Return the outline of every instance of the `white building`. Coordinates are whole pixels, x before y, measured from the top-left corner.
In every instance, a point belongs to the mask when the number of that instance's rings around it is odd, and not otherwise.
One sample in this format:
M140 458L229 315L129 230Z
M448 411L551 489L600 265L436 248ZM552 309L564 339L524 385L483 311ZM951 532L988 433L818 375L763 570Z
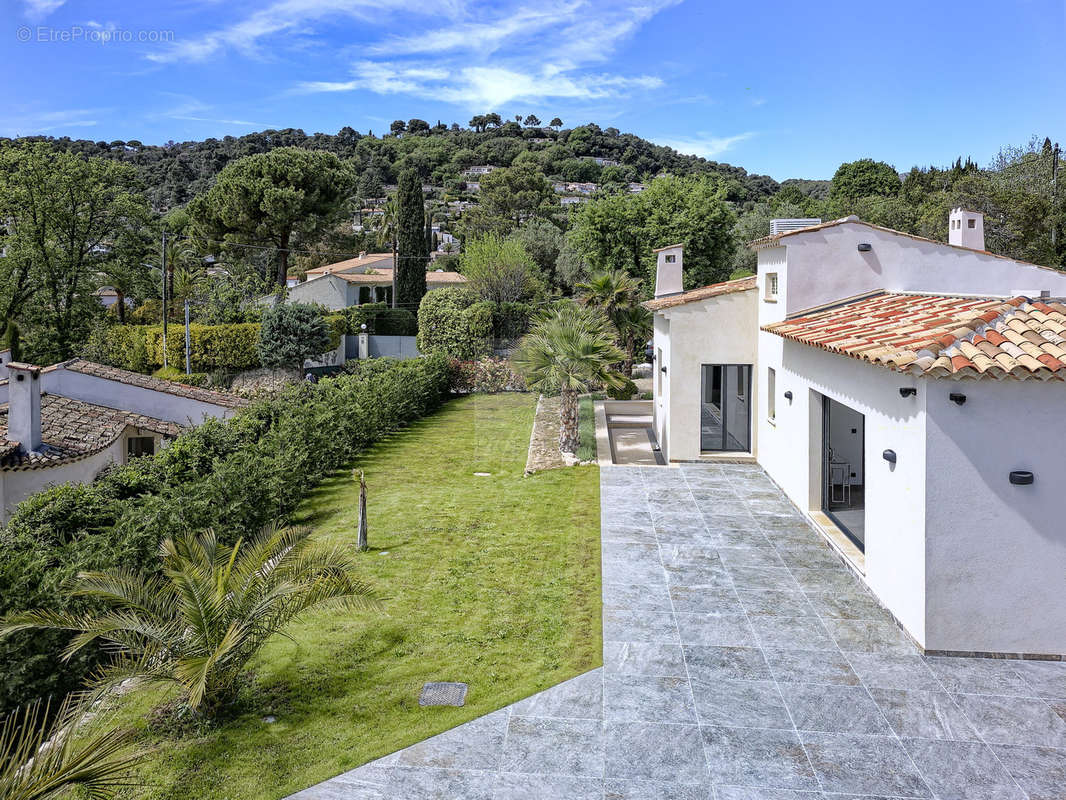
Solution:
M78 359L42 367L10 361L10 351L0 352L0 423L0 519L5 525L16 504L49 486L71 482L90 482L109 464L125 464L131 457L155 453L184 428L202 423L208 417L228 418L247 402L232 395L189 386Z
M758 239L758 278L680 293L681 248L660 251L655 318L655 426L668 461L755 458L837 552L854 567L917 644L929 652L1066 656L1066 520L1058 494L1066 463L1066 303L1066 273L984 252L982 215L958 209L951 213L949 245L847 218Z

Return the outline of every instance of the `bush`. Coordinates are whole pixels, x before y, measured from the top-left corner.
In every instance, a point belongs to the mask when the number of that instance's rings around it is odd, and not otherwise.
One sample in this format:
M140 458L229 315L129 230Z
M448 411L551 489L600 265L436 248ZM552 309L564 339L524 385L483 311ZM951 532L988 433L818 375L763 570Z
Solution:
M444 288L427 292L419 305L417 344L419 351L424 354L438 353L460 360L473 360L490 352L492 336L492 304L484 302L477 302L474 294L465 288Z
M210 381L210 374L205 372L196 372L188 374L172 366L154 371L153 376L161 379L198 387L204 387L208 385Z
M89 609L67 594L64 587L79 571L121 568L137 572L158 570L158 542L187 530L214 529L225 534L225 544L253 535L267 522L290 515L310 488L384 435L436 409L447 394L453 371L445 358L401 360L377 359L337 378L325 378L317 384L297 383L275 397L261 400L227 421L212 419L182 435L156 455L105 471L92 485L65 484L34 495L18 506L0 539L0 614L35 608L64 611ZM75 690L99 661L100 653L89 648L69 663L60 662L59 654L70 636L53 632L25 632L0 640L0 715L28 699Z
M305 304L282 304L265 311L258 332L257 348L262 365L269 368L301 369L306 359L321 356L331 349L330 328L317 307Z
M453 390L460 393L496 393L508 391L528 391L523 377L512 370L509 362L504 359L487 357L476 361L453 361Z
M363 324L368 325L365 332L369 334L386 335L413 336L417 334L417 317L407 309L391 308L385 302L378 302L349 307L342 312L348 320L348 334L361 334Z
M163 366L163 330L161 325L112 325L96 327L82 351L85 357L98 362L146 374ZM256 346L260 326L254 322L211 326L196 324L190 325L191 367L195 372L209 372L219 370L240 371L260 367L260 361ZM184 325L169 325L166 347L169 365L184 367L185 355Z
M523 337L528 331L534 308L528 304L515 302L493 304L493 335L498 340L513 340Z
M625 379L623 384L618 387L607 387L607 393L610 398L614 400L631 400L638 394L638 388L634 382L629 379Z

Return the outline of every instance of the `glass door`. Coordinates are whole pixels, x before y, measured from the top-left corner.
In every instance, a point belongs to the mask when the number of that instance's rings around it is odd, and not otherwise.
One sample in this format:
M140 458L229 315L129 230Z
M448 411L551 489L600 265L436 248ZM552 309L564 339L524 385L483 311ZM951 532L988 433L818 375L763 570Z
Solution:
M865 545L865 510L864 415L823 395L822 509L864 553Z
M701 452L751 452L751 364L713 364L702 366L701 417Z

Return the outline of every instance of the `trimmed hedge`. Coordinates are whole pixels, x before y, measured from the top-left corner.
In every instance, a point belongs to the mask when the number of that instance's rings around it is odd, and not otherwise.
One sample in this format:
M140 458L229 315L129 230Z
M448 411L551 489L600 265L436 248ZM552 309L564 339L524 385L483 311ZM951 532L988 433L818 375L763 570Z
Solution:
M363 324L367 325L366 334L387 335L412 336L417 335L417 319L413 313L406 309L392 308L385 302L375 302L349 307L342 312L348 321L348 333L353 335L361 333Z
M351 366L346 374L312 383L297 383L273 398L261 400L227 421L212 419L182 435L154 457L137 459L128 465L109 469L91 484L57 486L33 496L18 506L0 540L0 614L32 608L80 610L82 601L72 600L63 587L78 571L117 567L138 571L158 569L158 542L181 531L214 528L226 544L253 534L271 520L291 514L310 488L384 435L438 408L449 391L452 371L447 359L439 357L397 361L381 358ZM67 664L58 657L69 636L62 633L28 632L0 640L0 714L35 697L64 694L80 686L101 655L90 648Z
M469 289L448 287L427 292L419 306L417 344L419 351L424 354L440 353L462 361L477 359L492 350L493 323L492 303L478 302L476 296Z

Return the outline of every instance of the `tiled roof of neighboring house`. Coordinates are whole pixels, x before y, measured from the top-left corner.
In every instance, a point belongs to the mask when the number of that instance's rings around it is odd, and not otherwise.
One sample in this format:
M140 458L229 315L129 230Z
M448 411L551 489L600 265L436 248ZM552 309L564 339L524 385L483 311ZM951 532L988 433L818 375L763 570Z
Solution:
M380 268L371 273L344 273L336 274L337 277L351 283L384 285L391 284L393 272L392 268ZM427 283L431 284L438 283L464 283L468 280L460 273L443 271L439 272L427 271L426 276Z
M247 400L231 394L187 385L113 367L81 359L76 358L69 361L43 368L42 373L61 368L76 372L122 383L220 406L233 408L242 407L248 404Z
M54 466L92 455L112 445L129 426L147 430L169 437L176 437L183 428L177 424L146 416L87 403L59 395L42 392L41 405L42 449L38 452L28 453L20 450L18 443L7 439L8 404L0 404L0 469L30 469Z
M872 229L894 234L917 241L948 247L965 252L976 253L1058 272L1055 268L1023 261L1007 256L1002 255L985 250L977 250L900 231L861 220L855 214L847 217L829 221L807 227L784 231L759 238L748 243L748 247L755 249L775 245L782 239L791 236L816 231L849 223L859 224Z
M750 276L707 286L696 289L647 301L642 304L647 310L658 311L723 295L756 289L757 276Z
M371 267L376 263L387 262L392 263L392 253L369 253L362 256L307 270L306 275L311 276L329 274L339 272L346 272L352 270Z
M1011 298L976 298L883 292L805 313L762 328L782 337L904 372L931 377L1066 380L1066 306L1062 302Z

